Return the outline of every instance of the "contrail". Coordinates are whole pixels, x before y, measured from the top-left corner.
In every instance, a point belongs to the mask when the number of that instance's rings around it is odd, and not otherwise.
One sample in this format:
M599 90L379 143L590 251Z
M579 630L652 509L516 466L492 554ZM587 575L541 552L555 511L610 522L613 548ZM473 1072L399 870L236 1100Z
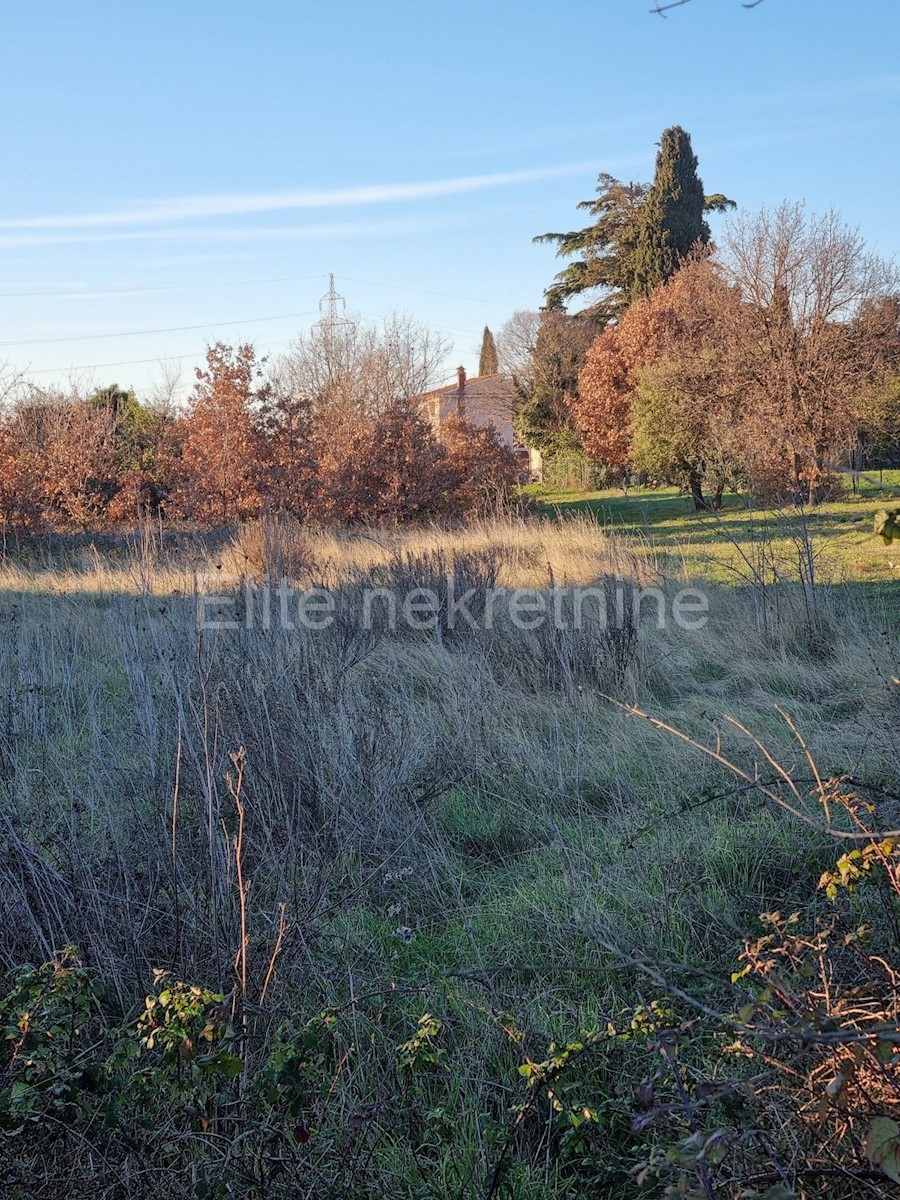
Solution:
M432 181L360 186L327 190L306 190L243 194L181 197L166 199L140 207L101 212L23 217L0 220L0 230L83 229L154 224L212 217L323 208L367 206L445 197L595 171L595 164L572 163L533 169L467 176Z

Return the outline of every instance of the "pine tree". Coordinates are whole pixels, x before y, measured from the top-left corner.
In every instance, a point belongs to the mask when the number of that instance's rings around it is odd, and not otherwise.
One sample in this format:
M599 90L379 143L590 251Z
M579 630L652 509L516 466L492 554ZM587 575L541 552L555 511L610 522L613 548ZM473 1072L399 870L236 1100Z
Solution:
M555 244L559 258L579 257L560 272L545 293L545 309L564 312L568 300L601 290L599 297L577 314L602 327L621 318L634 298L646 293L639 280L645 272L644 263L654 262L658 256L651 252L650 242L662 242L667 220L673 222L678 236L672 243L682 258L699 238L707 241L710 233L703 218L703 211L723 211L735 204L720 194L704 197L688 135L678 127L663 132L660 159L675 148L686 160L676 164L675 179L670 188L673 194L686 165L691 184L688 220L683 209L672 212L672 196L664 189L659 160L654 185L638 182L623 183L607 173L599 174L596 199L582 202L577 207L590 213L593 223L583 229L562 233L548 233L532 239L536 242ZM658 282L672 274L674 268L661 275ZM663 245L669 248L668 234ZM697 211L697 188L700 207Z
M485 324L483 335L479 363L479 376L492 375L498 373L498 357L496 344L494 336L489 327Z
M625 184L606 172L598 176L597 198L579 203L578 208L590 212L593 222L585 228L565 233L547 233L534 238L534 242L556 244L558 257L580 256L557 275L554 282L545 292L545 308L549 311L565 312L566 301L596 288L603 289L601 297L581 314L602 326L619 317L630 302L640 215L649 185L633 182Z
M678 125L664 131L661 138L654 179L642 208L634 264L632 300L648 294L672 277L697 244L707 245L710 239L710 230L703 212L734 207L734 203L720 195L707 198L697 171L698 160L692 149L690 135Z

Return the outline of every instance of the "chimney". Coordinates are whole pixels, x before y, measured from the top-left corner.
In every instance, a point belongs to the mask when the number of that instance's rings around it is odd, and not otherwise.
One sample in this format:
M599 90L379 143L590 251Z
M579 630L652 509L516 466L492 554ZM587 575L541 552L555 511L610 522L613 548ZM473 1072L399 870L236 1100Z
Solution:
M466 372L464 366L459 366L457 372L458 378L457 401L457 413L461 420L466 420L466 415L465 390L466 384Z

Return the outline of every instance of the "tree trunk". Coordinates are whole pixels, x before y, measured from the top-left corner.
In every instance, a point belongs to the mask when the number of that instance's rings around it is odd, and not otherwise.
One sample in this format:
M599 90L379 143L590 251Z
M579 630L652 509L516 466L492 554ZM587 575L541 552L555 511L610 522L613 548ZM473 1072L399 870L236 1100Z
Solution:
M702 480L700 475L696 468L691 468L689 475L689 483L695 512L704 511L709 507L702 493Z
M803 461L797 453L793 451L792 456L793 486L793 492L790 503L797 506L809 503L811 498L811 482L808 474L804 474Z

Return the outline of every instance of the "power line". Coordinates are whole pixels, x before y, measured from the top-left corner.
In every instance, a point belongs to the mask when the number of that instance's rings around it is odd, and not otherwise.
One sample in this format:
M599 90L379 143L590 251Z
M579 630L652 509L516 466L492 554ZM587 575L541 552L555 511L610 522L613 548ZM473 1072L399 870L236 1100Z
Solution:
M481 337L484 329L473 329L440 325L430 321L424 322L431 329L441 332L462 333L474 336ZM360 316L369 317L381 320L385 319L385 314L365 310L357 309L353 311Z
M321 273L300 277L278 277L262 279L211 282L191 284L172 284L136 287L88 289L59 289L47 291L32 290L0 292L0 299L39 298L63 299L152 294L162 292L202 290L242 286L259 286L272 284L305 282L325 278ZM350 277L344 277L350 282L408 293L461 300L474 303L505 307L509 307L510 302L393 284Z
M323 278L322 273L303 277L290 277L191 284L182 284L102 289L60 289L49 291L0 292L0 299L13 298L76 298L146 294L162 292L212 289L230 287L304 282Z
M204 329L290 319L313 315L314 312L306 311L263 317L205 323L201 324L151 329L118 331L86 335L75 335L11 341L0 341L1 347L12 347L105 339L199 330Z
M183 361L187 359L196 359L202 357L202 350L178 355L171 355L165 354L141 360L128 360L113 362L76 365L50 368L30 368L21 372L22 375L34 375L54 373L62 373L98 370L125 366L157 364L161 363ZM262 349L280 347L289 345L289 340L282 340L277 342L261 343L255 348Z
M180 361L202 357L202 352L198 351L178 355L160 354L154 357L137 360L121 360L114 362L72 365L63 367L31 368L22 371L21 374L26 376L48 374L98 370L122 366L145 365L169 361ZM431 325L434 329L445 332L453 332L477 335L480 331L440 325ZM291 339L276 342L256 344L258 348L271 348L289 346ZM362 312L360 315L379 317L383 314Z
M500 306L508 308L510 302L506 301L493 300L418 288L360 279L353 277L344 277L350 282L355 282L370 286L380 287L398 291L438 297L456 299L474 303Z
M315 315L312 311L261 317L169 327L108 332L93 334L69 335L0 341L0 347L16 347L96 340L192 331L223 326L257 323ZM21 298L31 296L37 298L145 294L165 291L192 290L274 283L297 282L321 278L321 274L302 277L284 277L266 280L234 281L227 283L164 285L157 287L112 289L93 291L51 292L20 292L0 293L0 298ZM346 301L334 290L334 275L329 273L329 291L319 302L320 323L333 335L338 325L344 323L348 318L338 316L338 302L346 309ZM506 305L504 302L359 279L350 280L367 285L426 295L464 300L472 303ZM434 326L449 332L477 335L479 331L465 328L445 326ZM131 360L120 365L140 364L149 360ZM383 314L361 313L370 316L382 316Z
M188 331L299 318L316 314L312 311L164 328L8 341L0 341L0 347L10 347L82 341ZM20 373L29 376L47 374L101 370L126 366L145 365L167 361L182 361L201 357L201 351L176 355L160 354L151 358L45 368L28 368ZM332 343L338 326L350 323L351 319L346 314L346 300L335 290L334 273L329 273L329 289L319 302L319 325L326 331ZM379 284L385 287L459 299L467 299L477 303L501 303L412 288L406 289L390 284ZM462 333L477 337L479 330L433 324L432 328L449 333ZM384 314L356 310L360 316L382 318ZM172 290L179 288L225 286L225 285L173 285ZM260 348L289 345L289 341L261 344ZM261 280L248 282L290 282L294 280L284 279L267 281ZM128 289L119 291L111 290L109 294L126 294ZM170 290L162 287L158 289L133 289L137 291ZM319 279L321 274L298 279ZM355 280L364 284L371 281Z

